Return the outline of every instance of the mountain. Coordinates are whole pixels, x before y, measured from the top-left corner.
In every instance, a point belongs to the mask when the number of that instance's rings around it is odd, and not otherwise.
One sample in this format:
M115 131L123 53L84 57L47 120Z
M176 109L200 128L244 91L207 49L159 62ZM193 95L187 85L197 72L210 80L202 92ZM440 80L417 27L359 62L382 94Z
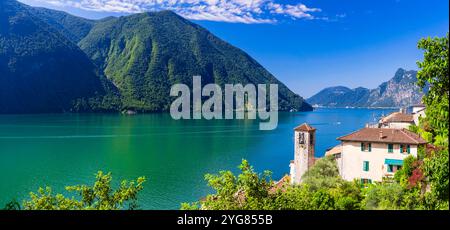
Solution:
M314 105L329 107L403 107L415 104L419 104L424 94L416 84L417 80L417 71L407 71L401 68L396 71L396 72L393 78L388 81L381 84L375 89L369 89L360 87L353 89L341 86L327 88L307 99L307 102Z
M336 87L332 87L326 88L321 91L307 100L309 104L310 103L314 105L318 105L332 107L344 107L349 105L358 107L365 105L368 99L370 93L369 89L361 87L353 89L348 88L343 86L338 86Z
M279 84L279 110L313 110L302 98L291 91L246 53L220 39L201 27L169 11L137 14L120 18L110 17L100 20L90 20L70 15L64 12L27 6L14 0L1 0L0 8L0 113L34 113L76 111L116 111L126 109L145 111L167 111L173 98L169 96L170 88L174 83L185 83L190 85L193 75L202 75L203 85L210 83L226 84L271 83Z
M0 5L0 113L42 113L59 112L88 109L88 104L102 104L102 96L107 94L108 82L99 72L86 54L75 44L35 14L29 10L29 7L13 0L1 0Z
M192 85L192 76L198 75L202 76L202 86L211 83L216 83L222 86L226 84L246 84L251 83L255 84L270 83L279 84L279 102L280 110L309 110L313 108L299 96L295 94L246 53L220 39L205 29L185 19L170 11L163 11L151 13L143 13L117 18L111 18L97 22L87 36L78 43L81 48L119 89L123 97L124 108L147 111L168 111L172 99L169 94L172 84L181 83Z
M95 25L96 21L74 16L64 12L60 11L52 10L44 8L26 6L29 12L33 14L33 15L49 25L58 32L74 43L76 44L89 33L93 26Z

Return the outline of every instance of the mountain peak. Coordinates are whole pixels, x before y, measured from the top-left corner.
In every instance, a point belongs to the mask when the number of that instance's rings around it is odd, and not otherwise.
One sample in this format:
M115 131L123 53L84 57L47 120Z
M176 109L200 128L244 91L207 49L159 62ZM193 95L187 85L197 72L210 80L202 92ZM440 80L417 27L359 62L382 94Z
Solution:
M376 89L368 89L360 87L350 90L346 92L342 90L329 90L332 89L344 89L340 86L327 88L321 91L307 100L309 103L323 106L338 107L344 107L348 106L355 107L402 107L412 105L420 102L423 94L415 83L417 81L416 76L417 72L413 70L408 71L400 67L395 73L392 79L386 82L381 83Z
M216 83L222 85L227 83L232 84L246 84L250 83L259 84L270 82L279 82L280 102L280 110L310 110L311 108L302 98L291 91L245 52L227 43L200 26L180 16L172 11L165 10L157 12L148 12L121 17L117 20L113 20L97 23L86 37L78 43L81 48L105 73L123 93L126 108L147 111L164 111L170 109L170 85L177 83L192 84L192 76L201 75L203 84Z

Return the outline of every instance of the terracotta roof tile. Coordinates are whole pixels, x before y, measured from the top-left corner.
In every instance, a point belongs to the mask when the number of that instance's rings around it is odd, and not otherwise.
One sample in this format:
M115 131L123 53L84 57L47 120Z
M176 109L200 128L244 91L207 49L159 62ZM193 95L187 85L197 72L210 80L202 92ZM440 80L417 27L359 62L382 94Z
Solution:
M303 125L298 126L295 128L293 129L296 131L313 131L317 130L308 124L306 123L301 124Z
M404 129L398 129L376 128L364 128L350 134L337 138L337 140L346 141L370 142L389 143L412 144L423 144L428 143L418 135L408 130Z
M394 112L387 116L382 119L383 124L384 123L391 122L414 122L414 120L413 115L409 114L407 114L399 112Z
M270 189L269 188L269 193L272 194L276 193L278 191L284 192L285 191L287 186L290 184L291 178L289 175L286 175L278 181L274 183Z
M340 144L326 151L325 156L335 155L336 154L342 153L342 145Z

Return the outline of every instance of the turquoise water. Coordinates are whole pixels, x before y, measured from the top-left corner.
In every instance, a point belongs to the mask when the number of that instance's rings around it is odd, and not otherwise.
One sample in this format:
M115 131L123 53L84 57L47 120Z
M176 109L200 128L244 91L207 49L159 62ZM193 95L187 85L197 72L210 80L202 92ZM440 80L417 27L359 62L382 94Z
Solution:
M111 114L7 115L0 115L0 206L14 199L21 201L40 186L50 185L55 191L62 192L65 185L85 184L93 181L95 173L99 170L113 173L114 180L131 179L143 176L149 178L139 198L142 209L178 209L181 202L189 202L198 200L210 191L204 180L204 174L227 170L237 171L237 167L243 158L248 159L257 171L271 170L275 180L289 172L289 163L293 156L293 128L306 121L316 128L316 156L323 156L326 149L337 144L336 138L360 128L383 114L387 114L393 110L367 109L319 109L312 112L280 113L278 128L271 131L258 131L259 122L252 120L174 120L167 114L151 114L131 116Z

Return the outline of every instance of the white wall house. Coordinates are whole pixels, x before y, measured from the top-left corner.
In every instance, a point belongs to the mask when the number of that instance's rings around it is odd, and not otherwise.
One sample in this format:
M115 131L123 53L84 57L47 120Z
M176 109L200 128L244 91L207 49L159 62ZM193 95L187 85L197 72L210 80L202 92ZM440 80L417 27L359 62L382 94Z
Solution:
M422 104L417 104L419 105L415 105L411 106L412 114L418 113L419 112L425 110L426 106Z
M415 124L413 115L412 114L408 114L401 112L395 112L381 119L379 123L379 128L403 129L407 129L410 125L414 125Z
M416 106L412 106L412 113L414 121L414 122L417 126L419 123L420 118L424 118L426 117L425 110L426 112L426 107L423 105L414 105Z
M382 181L383 177L388 177L393 175L403 164L403 159L410 155L417 156L418 146L424 145L428 143L416 134L404 129L368 128L364 128L350 134L336 138L341 141L341 145L334 148L336 150L327 152L327 155L335 155L341 177L346 180L351 181L355 179L360 180L365 183L370 183L376 181Z

